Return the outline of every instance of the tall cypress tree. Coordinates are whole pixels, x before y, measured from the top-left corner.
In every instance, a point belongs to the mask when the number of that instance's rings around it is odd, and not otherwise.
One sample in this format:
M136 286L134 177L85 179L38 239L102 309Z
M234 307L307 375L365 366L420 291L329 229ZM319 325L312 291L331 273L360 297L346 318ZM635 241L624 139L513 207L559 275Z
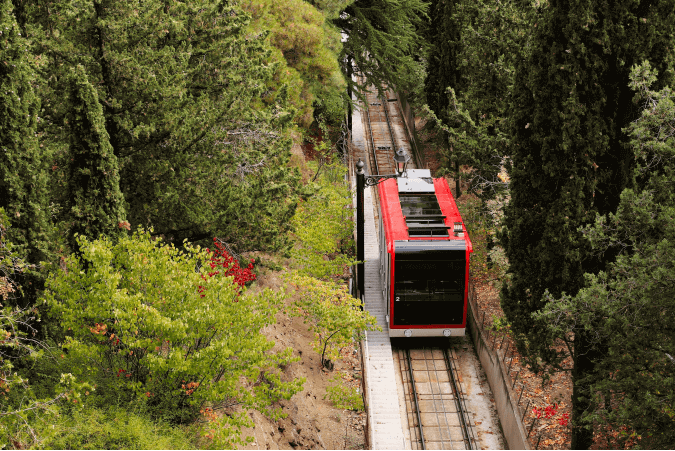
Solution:
M19 255L27 261L34 264L38 263L46 257L48 224L47 215L46 171L44 165L46 159L37 139L37 127L40 102L33 89L35 78L30 62L29 42L21 33L13 12L12 1L4 0L0 4L0 207L4 208L10 218L11 224L9 239L14 243Z
M431 109L442 122L451 126L456 124L450 124L448 107L450 102L447 89L452 88L458 96L462 90L460 64L459 60L461 31L459 18L456 12L456 4L460 0L435 0L430 3L430 20L426 38L430 45L427 72L424 88L427 103ZM455 149L450 144L448 133L443 133L448 148L445 154L454 164L455 168L456 196L460 196L459 149Z
M72 70L68 80L69 102L69 114L66 116L70 139L70 160L68 187L69 215L69 235L71 247L77 249L74 234L84 235L92 239L96 239L103 235L110 237L116 236L124 226L125 211L123 205L123 197L120 190L118 162L109 141L102 109L95 90L88 80L83 67L79 65Z
M633 94L628 86L630 66L648 57L663 75L660 85L672 81L672 73L667 71L673 64L673 27L675 2L623 0L618 2L581 0L553 0L537 25L529 58L518 65L513 96L513 147L510 185L512 198L506 213L507 232L504 240L512 277L502 290L502 306L519 339L520 348L531 356L553 361L555 357L548 345L539 335L531 314L545 306L545 290L557 297L565 292L574 296L584 284L583 273L600 271L611 254L594 259L577 228L594 220L596 213L604 214L617 208L621 191L628 185L633 157L622 130L637 114L631 101ZM592 443L592 431L581 427L578 419L590 406L590 392L577 381L593 370L593 355L588 334L580 333L574 336L573 401L573 420L572 449L585 449Z
M429 3L429 25L425 32L425 37L430 45L430 49L424 89L427 103L438 118L447 123L447 115L448 101L447 88L452 87L458 95L462 90L460 83L462 73L459 62L461 30L460 19L457 14L457 4L461 0L434 0Z
M618 248L620 255L599 274L587 274L586 286L575 295L549 301L537 319L548 324L547 330L564 342L571 335L592 333L596 339L593 343L603 348L595 362L595 372L585 379L597 402L583 420L589 423L609 425L612 430L627 429L627 433L607 437L608 448L625 449L628 442L638 443L642 449L670 449L675 441L675 418L671 412L675 403L675 339L672 322L675 315L675 230L675 193L672 188L675 177L675 141L671 133L675 126L675 95L669 86L658 92L648 89L655 80L649 62L633 68L632 86L636 91L636 104L644 107L642 114L625 129L631 139L631 147L635 154L634 186L623 191L617 213L598 217L595 224L583 229L594 251L599 254Z

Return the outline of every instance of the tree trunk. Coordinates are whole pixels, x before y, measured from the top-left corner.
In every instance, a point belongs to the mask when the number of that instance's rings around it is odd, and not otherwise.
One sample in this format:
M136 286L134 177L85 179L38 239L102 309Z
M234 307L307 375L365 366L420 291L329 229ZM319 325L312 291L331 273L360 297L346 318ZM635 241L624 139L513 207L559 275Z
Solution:
M458 198L461 196L460 177L460 168L459 161L455 161L455 173L456 193L456 198Z
M591 425L582 425L580 420L584 413L591 409L592 397L589 383L583 383L582 379L594 370L594 364L592 360L592 351L589 345L589 341L585 334L578 332L575 337L574 344L574 351L575 355L574 368L572 372L573 389L572 398L572 426L571 449L583 450L589 449L593 442L593 430Z

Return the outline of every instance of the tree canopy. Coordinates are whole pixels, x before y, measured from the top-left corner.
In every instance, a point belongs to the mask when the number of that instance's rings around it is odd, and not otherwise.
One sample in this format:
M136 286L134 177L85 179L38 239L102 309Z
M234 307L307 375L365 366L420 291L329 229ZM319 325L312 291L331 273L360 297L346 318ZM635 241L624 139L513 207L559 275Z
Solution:
M504 182L496 176L501 172L506 157L510 154L508 129L509 117L508 109L514 80L515 66L528 52L531 35L528 31L537 15L535 8L517 1L494 2L481 0L475 1L460 0L440 1L430 2L430 19L422 31L429 45L428 65L424 88L428 115L443 133L439 134L443 169L452 171L459 187L460 178L469 182L470 190L482 197L489 197L504 189ZM461 164L470 167L470 173L460 172Z
M288 85L288 103L297 110L296 121L307 129L315 119L315 110L326 113L323 119L334 124L339 124L344 118L344 100L345 85L338 59L341 49L340 34L330 23L321 11L304 0L257 0L241 6L252 15L250 30L264 30L270 34L270 42L272 49L271 59L277 64L272 79L267 82L268 91L264 97L270 103L279 92L278 86Z
M622 190L629 185L633 156L622 131L637 115L628 83L630 66L650 56L659 70L673 67L672 33L674 29L673 1L614 2L611 8L605 3L554 1L544 9L533 37L531 54L517 65L512 103L510 187L511 201L506 210L504 241L512 277L502 290L502 306L516 333L521 337L520 348L533 357L532 363L536 364L538 358L551 359L553 354L546 341L537 338L540 332L531 315L546 305L545 291L558 298L563 292L574 296L585 284L584 273L600 271L614 257L608 253L601 260L592 254L579 228L593 222L596 214L605 214L617 208ZM582 331L574 336L573 448L585 448L591 445L592 431L581 426L580 420L584 412L591 408L589 388L580 381L593 370L595 356L588 335ZM672 82L672 73L664 71L659 85Z
M643 106L642 114L625 129L636 157L633 187L623 191L616 213L597 216L594 223L584 227L583 234L589 240L593 253L599 255L618 254L616 261L609 264L606 271L585 274L585 286L575 296L565 295L557 299L547 296L547 304L537 319L548 326L551 338L570 342L572 335L584 334L591 337L590 349L602 351L596 361L595 373L587 375L580 383L590 386L597 407L584 413L584 422L610 424L618 429L627 424L627 431L617 437L613 446L623 447L638 440L641 447L657 449L669 447L675 439L675 388L675 336L670 318L675 314L675 248L673 244L675 205L673 185L675 178L675 143L672 136L675 126L675 96L670 86L655 92L649 86L656 81L656 74L646 62L639 66L633 66L631 85L636 91L637 104Z
M50 61L41 67L42 77L50 82L42 88L46 98L44 131L56 152L59 170L67 170L70 157L67 148L60 143L68 141L69 129L65 128L71 104L54 101L67 91L68 73L74 65L80 65L90 83L96 89L110 146L119 164L119 188L123 194L127 218L132 228L152 223L157 233L179 241L186 237L195 240L218 236L244 249L278 249L288 245L283 237L295 207L298 179L296 174L286 168L290 145L285 131L293 119L293 110L286 110L287 90L282 84L272 104L267 105L261 100L275 67L269 64L270 48L265 34L254 34L249 30L250 16L238 6L211 0L168 5L164 2L125 2L110 0L101 2L39 2L28 8L30 36L35 39L40 58Z

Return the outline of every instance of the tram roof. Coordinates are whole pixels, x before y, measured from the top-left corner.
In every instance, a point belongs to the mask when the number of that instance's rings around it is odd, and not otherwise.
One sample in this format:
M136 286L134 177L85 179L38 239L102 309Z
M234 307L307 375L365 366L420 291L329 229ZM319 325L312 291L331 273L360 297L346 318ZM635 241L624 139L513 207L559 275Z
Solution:
M388 179L378 185L383 222L386 230L388 252L393 252L394 241L448 241L457 240L466 241L466 248L468 252L473 252L471 241L456 204L447 181L443 178L431 179L429 170L409 170L408 178ZM405 204L410 197L414 197L416 202L425 202L431 209L420 214L406 218L403 213L402 200ZM426 229L447 230L447 236L416 236L414 232ZM454 236L453 229L455 222L461 222L465 236ZM417 225L412 231L406 220L411 221L431 222L432 224ZM434 200L440 208L439 214L433 211Z

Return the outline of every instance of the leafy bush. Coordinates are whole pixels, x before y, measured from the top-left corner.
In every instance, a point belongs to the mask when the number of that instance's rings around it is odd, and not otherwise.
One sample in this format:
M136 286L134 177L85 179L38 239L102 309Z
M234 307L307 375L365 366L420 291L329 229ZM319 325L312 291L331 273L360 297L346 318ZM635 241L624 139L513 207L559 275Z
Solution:
M43 363L49 360L44 357L47 344L37 338L37 329L33 326L40 321L37 308L32 306L22 307L16 305L16 297L21 294L22 288L14 279L30 268L15 253L12 243L6 240L6 233L9 227L9 219L5 213L4 209L0 207L0 450L10 446L17 448L26 448L33 447L39 442L31 423L47 416L54 415L62 403L69 401L76 405L81 402L82 392L92 388L90 384L79 382L70 374L59 373L60 368L53 368L48 381L38 380L41 389L36 392L25 376L26 367L30 367L35 362Z
M232 256L223 243L214 237L214 244L215 248L212 252L210 259L209 266L213 271L208 273L210 277L217 275L221 273L225 276L232 276L234 283L242 287L251 282L255 281L257 277L253 270L254 259L251 259L249 264L245 268L241 268L239 260Z
M126 409L117 407L102 409L88 407L81 410L73 410L70 414L62 415L53 415L38 421L35 432L39 438L38 447L44 449L195 449L195 440L189 436L189 431L160 422L155 422L146 416L139 413L130 412Z
M350 255L353 251L353 241L352 236L353 228L351 202L351 198L348 187L342 178L343 172L340 165L327 164L320 177L318 177L319 190L314 196L299 204L292 221L296 231L297 244L292 254L296 261L300 273L322 279L343 276L346 268L355 262ZM335 176L337 171L341 176Z
M340 374L336 374L333 378L330 379L330 383L326 390L327 390L326 396L337 408L350 410L361 411L365 409L362 397L358 389L346 385Z
M209 263L212 255L206 250L186 245L181 251L141 230L115 244L105 239L93 241L78 237L82 257L70 256L62 269L48 279L45 300L70 334L64 346L69 364L78 379L95 381L100 399L112 404L143 400L153 418L163 418L172 423L182 423L194 420L205 405L224 407L240 404L245 408L257 408L273 415L266 409L273 402L282 398L287 399L302 388L299 381L281 382L277 368L292 361L290 348L279 353L270 351L274 344L260 333L260 329L272 323L283 295L267 290L255 296L247 295L246 290L222 271L213 271ZM236 433L247 422L243 415L223 416L222 425L233 432L223 446L231 446L239 440ZM265 382L259 383L262 374Z
M316 335L313 344L314 350L321 355L321 362L326 367L331 367L331 361L338 358L340 349L352 343L353 337L363 330L381 330L376 324L376 318L361 308L361 302L349 294L346 286L320 280L294 272L286 275L286 279L297 292L296 299L293 304L292 315L302 316L309 329Z
M474 252L471 256L471 263L470 267L471 277L475 280L500 280L509 266L501 246L493 247L497 235L502 226L498 215L503 213L499 209L504 207L483 202L480 198L470 195L464 195L457 201L457 205L467 229L472 243Z

